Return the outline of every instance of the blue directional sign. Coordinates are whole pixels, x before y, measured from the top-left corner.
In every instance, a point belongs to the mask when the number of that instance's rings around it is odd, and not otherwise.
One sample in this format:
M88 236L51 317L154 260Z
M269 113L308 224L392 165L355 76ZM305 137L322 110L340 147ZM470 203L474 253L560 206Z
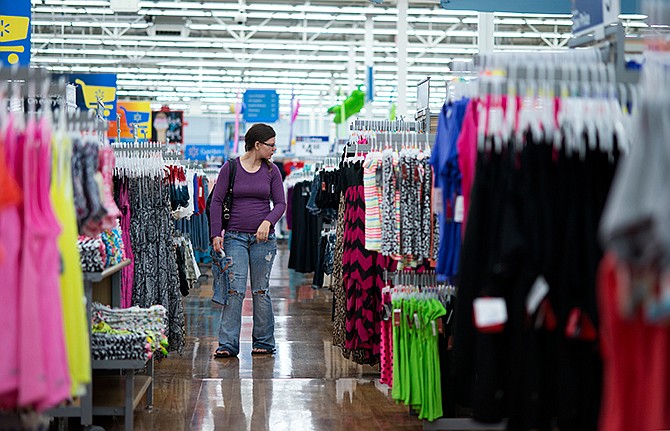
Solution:
M192 145L190 144L185 146L184 151L184 155L186 159L193 160L206 160L210 157L227 157L226 146L224 145Z
M276 90L264 90L250 89L245 91L243 100L244 106L243 114L245 122L258 123L272 123L278 121L279 117L279 96Z
M0 65L8 66L17 65L28 67L30 63L31 43L31 26L30 22L31 16L31 0L20 0L6 1L4 0L0 2Z
M620 10L620 5L619 0L603 0L599 1L589 0L573 0L573 34L578 35L592 30L618 21L618 17Z

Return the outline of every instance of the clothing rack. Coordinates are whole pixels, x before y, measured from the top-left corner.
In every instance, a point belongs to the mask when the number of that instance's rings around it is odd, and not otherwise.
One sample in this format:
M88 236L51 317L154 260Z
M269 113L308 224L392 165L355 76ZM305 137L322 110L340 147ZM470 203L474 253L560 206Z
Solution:
M151 152L162 151L166 148L164 144L153 142L140 143L138 142L131 143L125 142L118 142L110 144L114 150L120 150L132 152L132 151L147 152Z
M601 38L595 33L573 38L569 42L569 48L592 47L600 52L602 61L615 66L616 76L617 83L626 84L638 84L640 76L639 70L630 70L626 68L625 51L625 30L621 22L614 24L605 28Z
M350 131L365 131L388 132L399 132L403 131L408 132L420 132L421 131L419 122L415 121L395 120L372 120L356 119L350 125Z

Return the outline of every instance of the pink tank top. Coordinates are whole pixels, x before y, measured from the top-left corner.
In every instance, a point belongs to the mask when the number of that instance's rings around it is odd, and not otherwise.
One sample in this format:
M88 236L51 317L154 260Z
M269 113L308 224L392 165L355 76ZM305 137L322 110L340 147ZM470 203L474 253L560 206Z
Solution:
M0 408L11 409L16 408L19 370L18 365L18 342L19 338L18 329L19 263L21 245L21 223L19 213L19 203L8 204L0 210L0 243L2 243L2 256L0 256L0 275L6 287L3 291L3 298L0 302L0 343L3 347L0 351ZM0 146L6 166L0 166L0 171L5 171L7 177L11 177L14 182L17 178L16 173L16 154L17 136L14 130L13 119L9 117L6 130L0 131L0 140L5 144Z
M18 406L32 406L41 411L68 398L70 391L69 373L67 368L59 278L60 260L56 241L60 231L49 200L50 159L50 132L47 124L42 122L38 131L36 120L29 120L25 133L19 138L18 155L22 156L23 174L23 186L26 198L24 202L24 226L22 242L21 273L19 300L19 364L31 364L20 368Z

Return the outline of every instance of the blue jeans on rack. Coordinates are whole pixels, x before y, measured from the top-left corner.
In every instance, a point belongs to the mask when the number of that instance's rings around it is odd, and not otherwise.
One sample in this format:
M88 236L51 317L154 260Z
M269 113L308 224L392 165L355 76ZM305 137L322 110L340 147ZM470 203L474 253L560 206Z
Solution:
M226 232L224 238L224 250L230 263L226 270L228 278L227 283L227 292L222 296L227 297L222 311L219 329L219 346L227 350L233 355L239 354L239 341L241 329L241 320L242 308L247 286L247 274L250 274L253 303L253 318L252 347L262 349L275 349L274 326L274 316L269 288L270 274L277 251L275 234L271 232L267 242L257 242L255 233Z

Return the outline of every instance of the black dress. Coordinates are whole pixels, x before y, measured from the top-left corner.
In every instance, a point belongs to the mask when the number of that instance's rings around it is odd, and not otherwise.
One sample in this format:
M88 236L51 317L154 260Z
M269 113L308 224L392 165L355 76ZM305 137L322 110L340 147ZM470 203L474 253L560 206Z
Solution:
M295 185L292 197L292 227L290 253L288 267L300 273L310 273L315 271L317 267L318 251L318 240L320 237L320 229L318 217L314 215L306 208L310 197L312 181L304 181Z

